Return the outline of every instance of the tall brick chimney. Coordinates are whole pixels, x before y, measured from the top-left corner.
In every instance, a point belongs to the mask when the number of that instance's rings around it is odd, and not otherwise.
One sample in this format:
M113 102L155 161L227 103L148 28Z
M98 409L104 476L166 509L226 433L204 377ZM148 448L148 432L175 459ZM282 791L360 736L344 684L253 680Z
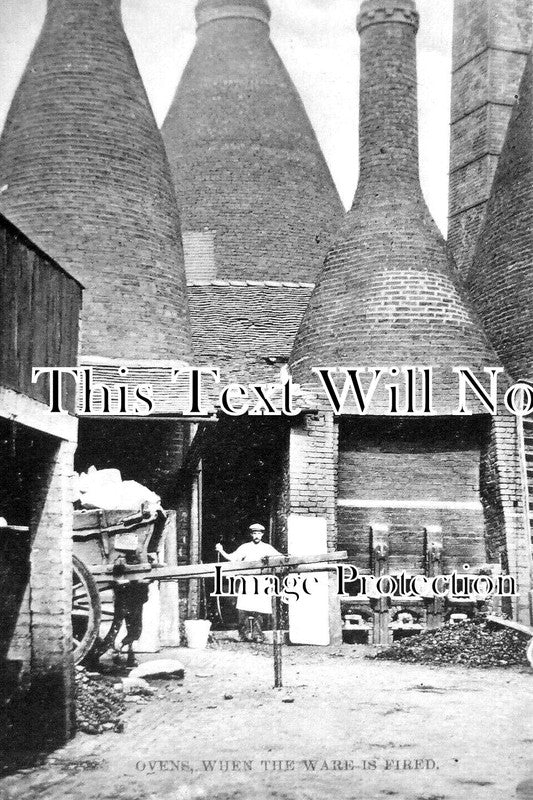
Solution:
M271 14L267 0L200 0L196 8L197 42L162 129L180 205L188 280L240 279L314 282L331 240L332 233L342 219L344 211L315 134L296 89L270 39L269 21Z
M449 260L444 241L424 202L419 181L417 105L416 40L419 18L413 0L366 0L362 5L357 24L361 40L360 121L360 176L354 203L327 258L298 333L290 360L292 373L299 383L312 384L310 368L321 366L435 366L435 396L438 413L449 413L458 406L451 366L470 365L474 370L498 361L461 288L453 263Z
M163 143L121 21L120 0L49 0L45 23L13 101L0 143L0 210L86 286L82 324L82 348L84 355L145 359L186 358L191 351L180 228L176 200Z
M454 0L450 169L448 242L462 276L468 273L484 220L492 183L528 53L533 43L533 0Z
M530 52L496 172L486 214L467 281L471 296L494 346L510 374L517 380L533 381L533 266L531 257L533 241L533 53Z
M360 170L359 191L365 191L372 195L377 192L381 194L391 182L408 186L407 192L418 195L418 144L416 72L416 34L419 23L419 16L413 0L384 0L384 2L363 2L357 24L361 39L360 122L359 138L360 156Z

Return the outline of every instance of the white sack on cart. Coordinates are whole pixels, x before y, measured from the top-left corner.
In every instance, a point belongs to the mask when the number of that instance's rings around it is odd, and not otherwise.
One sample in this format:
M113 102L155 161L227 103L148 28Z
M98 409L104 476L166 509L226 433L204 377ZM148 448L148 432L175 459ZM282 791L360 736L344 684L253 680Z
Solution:
M156 506L160 504L160 497L156 494L136 481L131 480L123 481L119 470L115 469L97 470L93 465L87 472L75 477L75 499L79 500L82 506L87 509L94 508L109 510L140 509L144 502Z

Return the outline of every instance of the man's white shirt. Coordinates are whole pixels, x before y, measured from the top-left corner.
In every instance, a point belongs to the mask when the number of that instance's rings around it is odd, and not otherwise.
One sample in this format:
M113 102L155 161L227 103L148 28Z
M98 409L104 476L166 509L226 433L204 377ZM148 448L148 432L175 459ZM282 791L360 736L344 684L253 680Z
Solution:
M269 584L268 579L258 577L258 588L259 594L239 594L237 601L237 609L242 610L266 614L271 613L272 609L272 603L271 596L264 594L265 589ZM262 541L257 543L252 542L248 542L238 547L230 557L230 561L242 561L240 560L252 561L259 560L267 556L281 555L275 548L268 544ZM249 581L250 587L256 582Z

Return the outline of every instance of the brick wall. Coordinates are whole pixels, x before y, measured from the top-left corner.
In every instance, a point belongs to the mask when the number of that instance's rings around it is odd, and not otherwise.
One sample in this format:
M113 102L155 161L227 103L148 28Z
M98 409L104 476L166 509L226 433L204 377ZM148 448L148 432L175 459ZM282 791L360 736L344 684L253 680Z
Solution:
M49 462L47 472L39 481L31 526L32 539L30 589L31 628L32 648L30 706L38 725L32 724L32 733L48 744L60 743L73 734L74 708L73 683L73 665L71 653L72 541L73 512L71 488L75 443L62 442L57 445Z
M32 646L30 602L30 569L31 533L5 531L0 529L0 579L2 590L0 597L0 707L5 714L5 704L21 698L31 685ZM2 478L0 482L0 514L12 525L29 527L31 522L38 479L45 477L47 470L47 460L53 456L54 443L50 438L30 429L0 418L0 458L2 465ZM0 729L0 742L7 731Z
M531 624L531 611L529 603L529 591L531 587L531 535L524 506L525 490L521 479L519 442L517 434L517 423L514 417L506 416L493 418L492 427L492 447L489 453L490 458L487 464L487 488L497 496L498 517L492 520L489 539L492 552L500 554L505 568L517 578L519 595L509 605L514 617L526 624Z
M468 272L482 225L494 175L523 70L527 52L531 45L533 10L532 0L455 0L454 15L449 215L450 213L449 241L456 260L464 275Z
M437 365L434 384L435 411L440 414L452 414L458 402L450 367L467 363L474 369L497 364L497 359L475 315L448 253L443 239L429 213L420 188L418 166L418 146L416 40L418 17L413 4L404 0L390 8L377 0L363 4L359 22L361 41L360 110L360 178L353 205L339 231L334 246L330 249L299 328L290 359L291 370L298 383L317 385L310 373L312 366L368 366ZM388 395L375 413L386 411Z
M182 231L184 252L184 256L186 276L188 282L201 281L208 281L216 279L215 244L216 231L205 230L203 231Z
M443 568L447 570L462 566L466 562L473 566L486 561L483 511L480 500L480 474L481 452L486 426L478 421L443 418L436 420L398 420L368 418L364 420L343 419L340 424L339 471L339 547L347 550L361 567L370 569L371 560L370 526L386 523L390 529L390 568L424 571L424 529L431 525L441 525L444 535Z
M501 495L499 459L501 447L495 434L494 425L491 424L492 434L488 439L482 454L481 471L481 498L484 508L486 524L486 535L487 555L490 562L497 563L505 558L506 542L505 518ZM506 439L511 448L511 462L513 458L514 431L510 427L506 432Z
M25 474L29 480L31 507L28 520L30 531L26 546L23 538L18 548L9 549L9 563L4 563L8 580L3 581L4 609L11 617L6 628L2 622L4 632L10 630L11 638L8 651L4 641L0 666L11 670L11 678L15 679L0 734L0 739L7 734L6 746L27 750L32 748L47 749L63 744L74 732L74 709L71 625L72 537L72 503L71 484L75 444L43 436L40 445L38 470L35 465ZM16 665L19 674L13 674Z
M531 268L531 255L533 220L533 57L530 53L519 91L520 98L514 109L495 177L491 196L486 208L486 220L474 255L472 268L468 277L468 286L472 298L495 348L508 371L517 380L533 380L533 309L531 301L533 286L533 272Z
M337 545L336 509L338 426L331 413L321 411L315 414L305 414L299 422L291 428L288 465L289 469L288 490L290 501L290 513L325 517L327 521L328 549L335 550Z
M519 597L506 609L517 618L528 623L530 567L515 419L510 416L459 419L455 417L419 420L375 418L334 420L331 414L321 412L307 415L291 428L286 477L280 504L284 512L325 516L328 523L328 547L347 551L350 559L363 569L371 569L371 528L379 524L388 525L390 532L389 569L423 572L425 551L424 529L436 524L443 529L443 571L462 570L465 563L474 569L488 562L500 564L519 580Z
M443 544L442 571L448 572L454 569L461 570L465 563L474 568L488 561L484 540L484 522L481 507L476 511L465 509L454 511L431 508L390 509L385 504L371 508L352 508L340 507L338 511L339 530L338 539L338 548L347 551L352 562L362 569L370 570L372 562L372 550L371 529L376 525L387 525L389 529L389 567L390 571L425 572L425 529L429 526L436 525L441 527L443 532Z
M177 560L179 565L186 565L195 562L191 557L191 490L191 477L189 472L182 475L182 480L180 484L180 492L177 505L176 525L177 529ZM193 608L190 602L190 582L181 580L178 584L179 604L179 618L182 620L195 617L198 611L197 607Z
M0 577L2 588L2 596L0 600L0 708L5 715L6 705L15 697L28 689L30 681L31 657L29 574L30 543L28 534L20 533L7 536L5 532L0 537ZM0 744L4 732L0 727Z

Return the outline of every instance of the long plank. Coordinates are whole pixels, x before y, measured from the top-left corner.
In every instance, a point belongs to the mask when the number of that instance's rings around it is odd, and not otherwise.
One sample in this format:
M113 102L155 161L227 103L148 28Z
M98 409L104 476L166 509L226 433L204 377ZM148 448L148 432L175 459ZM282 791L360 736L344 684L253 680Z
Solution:
M500 627L508 628L523 634L532 638L533 636L533 628L517 622L492 615L487 615L487 622Z
M149 578L153 580L172 580L207 577L213 577L215 573L215 567L221 567L221 571L225 574L261 574L267 572L283 571L284 569L300 567L300 571L319 571L334 567L335 564L347 560L347 551L342 551L311 556L274 556L255 561L230 562L161 567L145 565L126 566L123 577L132 579L139 578ZM113 575L113 565L94 566L88 567L95 578L102 577L108 578Z

